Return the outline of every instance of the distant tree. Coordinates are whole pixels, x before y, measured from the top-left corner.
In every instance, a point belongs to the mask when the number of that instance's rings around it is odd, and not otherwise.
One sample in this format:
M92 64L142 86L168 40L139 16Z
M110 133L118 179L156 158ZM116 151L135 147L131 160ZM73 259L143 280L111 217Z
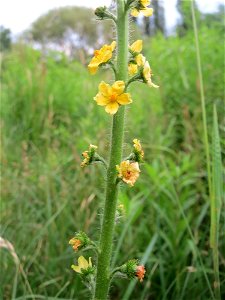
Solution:
M181 19L177 26L177 31L180 36L183 36L188 30L192 30L193 26L192 20L191 5L191 1L183 0L177 0L177 8L181 16ZM194 4L194 6L196 17L197 22L199 22L201 14L196 4L195 0L192 0Z
M225 27L224 16L225 10L225 6L224 4L220 4L218 8L218 12L211 14L213 13L208 13L203 15L202 18L202 22L205 26L210 27L212 27L216 29L220 29L224 31Z
M1 52L7 50L9 50L11 47L11 33L10 29L5 28L2 26L0 26L0 50Z
M144 18L144 31L146 35L153 35L159 32L165 33L165 13L164 8L163 1L157 0L155 0L151 2L151 7L153 7L154 11L153 16L152 16L149 18Z
M33 40L40 43L45 47L49 44L54 45L58 47L67 49L73 56L77 50L83 50L87 52L93 48L97 48L101 44L109 41L112 35L111 22L109 21L104 23L104 27L101 22L96 25L96 22L93 22L95 18L94 11L91 9L80 7L65 7L52 10L35 21L32 25L31 33Z

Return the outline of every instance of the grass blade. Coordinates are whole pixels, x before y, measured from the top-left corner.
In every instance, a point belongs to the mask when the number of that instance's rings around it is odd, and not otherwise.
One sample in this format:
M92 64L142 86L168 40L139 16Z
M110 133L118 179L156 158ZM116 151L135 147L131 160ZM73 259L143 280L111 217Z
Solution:
M222 163L220 143L220 139L218 125L218 121L217 114L216 105L214 105L213 116L213 121L212 144L212 194L210 198L211 206L211 217L210 240L210 245L212 249L213 256L214 276L214 282L215 296L217 300L221 299L220 290L219 264L219 252L218 248L219 248L218 242L219 238L219 224L221 208L222 200L223 189L222 184Z

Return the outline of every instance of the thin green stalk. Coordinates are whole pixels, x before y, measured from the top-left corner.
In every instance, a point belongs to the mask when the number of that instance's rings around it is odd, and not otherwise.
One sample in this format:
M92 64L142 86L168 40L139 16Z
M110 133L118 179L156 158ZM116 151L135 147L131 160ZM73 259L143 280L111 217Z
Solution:
M215 293L215 297L217 300L221 299L220 290L219 265L218 241L219 227L219 206L218 201L219 201L218 189L217 187L219 183L215 181L215 177L219 176L217 169L215 172L215 161L218 156L215 159L215 151L219 149L213 150L213 174L211 174L210 156L208 136L207 125L207 121L205 105L205 100L204 93L202 72L200 52L198 38L198 32L196 22L193 0L191 0L191 6L193 23L195 38L196 50L198 71L199 75L201 100L203 125L204 143L207 164L208 184L209 188L210 204L211 211L210 230L210 245L212 249L213 255L214 276L215 280L214 285ZM213 145L214 147L216 142L214 134L218 134L215 129L215 117L217 122L217 116L214 109L214 120Z
M222 184L222 164L220 144L220 139L219 134L217 113L216 109L216 105L214 105L213 118L212 146L212 188L213 190L211 202L211 244L213 257L214 273L214 282L215 298L219 300L221 299L220 288L219 263L219 224L221 207L223 190Z
M207 123L206 108L204 90L201 61L200 51L198 37L198 32L194 7L194 3L193 0L191 2L191 7L193 24L195 40L196 53L197 63L198 72L200 88L201 104L202 111L203 131L204 144L206 159L207 167L208 183L209 191L209 195L213 194L212 193L211 173L210 160L210 156L209 145L208 136Z
M124 130L124 119L125 109L122 105L114 116L112 125L111 142L109 164L107 172L107 176L106 195L103 218L100 241L100 252L98 258L96 283L94 299L97 300L105 300L108 298L108 294L110 282L110 265L112 250L113 238L118 191L118 186L116 182L117 174L115 166L121 162L122 154L122 149ZM117 74L117 80L121 80L126 81L127 79L128 43L128 17L125 8L125 0L117 0Z

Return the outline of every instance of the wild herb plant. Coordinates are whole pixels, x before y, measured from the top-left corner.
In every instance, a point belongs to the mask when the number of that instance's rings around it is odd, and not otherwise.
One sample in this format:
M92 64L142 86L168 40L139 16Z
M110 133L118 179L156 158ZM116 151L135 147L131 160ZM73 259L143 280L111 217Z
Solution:
M144 154L140 141L137 139L133 139L133 149L129 156L123 159L124 118L126 106L133 102L131 95L127 91L130 84L136 81L144 83L151 87L158 88L152 81L152 72L149 63L142 54L142 40L137 40L129 46L128 40L129 34L128 20L129 22L129 12L133 17L137 17L141 13L147 17L152 15L153 9L148 7L151 1L145 0L116 0L116 15L108 11L106 7L100 7L96 9L95 14L100 20L111 19L115 24L117 41L113 41L110 45L105 45L100 49L94 51L94 56L88 66L90 73L94 75L102 67L112 69L115 78L113 84L109 84L103 81L98 86L99 91L94 98L98 106L103 106L108 114L112 116L112 121L110 151L110 155L108 163L98 154L97 150L98 146L90 145L88 150L83 152L83 161L80 166L85 167L93 163L101 163L106 169L107 175L103 218L101 228L100 240L97 244L90 239L84 232L78 232L69 242L75 251L79 251L88 247L94 248L97 258L97 266L93 266L91 258L87 260L82 255L78 259L78 266L72 265L72 269L76 272L80 274L84 282L90 289L93 295L93 299L103 300L108 298L110 283L115 275L131 278L137 277L142 282L146 271L144 265L139 265L138 260L132 259L117 267L111 268L111 263L115 222L117 207L117 202L119 187L121 183L126 184L132 187L134 185L140 174L139 164L143 162Z

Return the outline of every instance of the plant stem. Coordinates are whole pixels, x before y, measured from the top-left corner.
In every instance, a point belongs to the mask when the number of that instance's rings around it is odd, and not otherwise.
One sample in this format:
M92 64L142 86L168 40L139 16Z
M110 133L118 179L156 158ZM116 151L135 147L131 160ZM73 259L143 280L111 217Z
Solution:
M124 130L124 118L125 110L124 106L121 106L113 118L111 138L109 165L107 172L106 196L104 210L100 241L100 252L98 258L96 283L94 299L97 300L105 300L108 298L108 294L110 281L110 263L111 259L113 238L115 222L115 217L118 192L118 186L116 182L117 176L116 165L121 162ZM128 44L128 17L125 8L125 0L117 0L117 78L115 79L126 81L127 79Z

